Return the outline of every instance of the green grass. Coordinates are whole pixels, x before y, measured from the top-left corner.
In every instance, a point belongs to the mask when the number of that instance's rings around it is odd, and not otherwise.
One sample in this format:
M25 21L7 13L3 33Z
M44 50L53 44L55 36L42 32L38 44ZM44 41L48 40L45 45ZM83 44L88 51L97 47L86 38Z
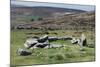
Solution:
M39 48L34 50L33 54L29 56L18 56L16 53L16 52L18 48L22 48L25 46L23 45L28 35L29 36L34 36L34 34L31 34L29 35L25 33L30 33L39 32L35 30L12 30L11 33L11 65L26 65L41 64L47 64L62 63L68 63L77 62L90 61L94 61L95 59L95 50L94 46L93 48L88 47L84 47L84 50L82 51L80 51L80 47L77 45L75 45L71 44L70 40L66 41L60 40L52 42L50 43L56 44L60 44L65 45L65 47L59 48L43 49ZM59 30L58 30L54 31L49 31L50 34L47 34L51 36L51 35L54 36L59 36L72 35L76 37L78 37L82 34L77 33L75 34L76 31ZM86 32L82 32L86 35L88 42L89 45L94 45L95 38L93 37L95 37L94 32L90 31L84 31ZM58 33L57 35L52 33L54 32ZM42 35L38 35L36 36L40 36Z

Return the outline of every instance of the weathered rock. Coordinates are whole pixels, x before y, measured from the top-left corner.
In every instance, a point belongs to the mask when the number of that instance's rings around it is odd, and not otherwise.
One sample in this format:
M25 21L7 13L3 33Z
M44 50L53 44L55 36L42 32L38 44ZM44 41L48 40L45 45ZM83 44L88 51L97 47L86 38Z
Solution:
M87 45L87 43L86 38L84 34L82 34L80 38L79 46L80 45L82 47Z
M82 42L83 46L85 46L87 45L87 40L85 35L83 33L81 36L81 39L83 43Z
M38 43L37 39L33 38L29 38L29 40L28 38L24 44L25 48L29 49L30 48L34 46L34 45Z
M83 33L79 39L77 39L73 38L71 41L72 44L78 44L80 47L80 49L83 49L83 46L86 46L87 43L86 38L84 34Z
M72 40L72 37L70 36L58 37L54 36L56 37L48 37L48 40L51 41L62 40Z
M19 48L17 51L17 55L24 56L30 55L33 54L25 49Z
M54 41L58 40L58 37L54 36L56 37L48 37L49 42L50 41Z
M78 44L79 43L79 39L73 38L71 41L72 44Z
M36 46L35 44L33 48L46 48L44 47L51 45L47 43L37 43ZM49 48L49 47L48 46L48 48Z
M28 49L32 48L30 49L37 48L43 48L49 44L48 37L48 35L44 35L46 36L41 37L37 39L38 38L28 38L24 44L24 46Z
M47 41L48 39L48 35L44 35L46 36L41 37L37 40L39 43L43 43Z
M45 36L38 38L31 38L27 39L25 43L24 42L24 46L28 49L32 48L30 49L37 48L49 48L62 47L62 45L55 44L57 45L53 44L50 44L49 41L63 40L69 40L73 38L68 36L62 37L48 37L48 35L45 35Z
M65 36L61 37L58 37L59 40L72 40L72 37L70 36Z

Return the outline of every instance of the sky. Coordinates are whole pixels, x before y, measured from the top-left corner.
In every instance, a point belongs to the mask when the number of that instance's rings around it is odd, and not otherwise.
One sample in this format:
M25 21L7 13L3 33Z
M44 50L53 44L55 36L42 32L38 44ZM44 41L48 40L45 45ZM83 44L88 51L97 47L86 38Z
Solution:
M93 5L82 5L76 4L78 5L74 4L70 4L60 3L53 3L39 2L35 2L27 1L29 2L23 1L16 1L12 0L11 3L12 4L26 6L31 7L40 6L53 7L65 8L76 9L88 11L94 11L95 10L95 6Z

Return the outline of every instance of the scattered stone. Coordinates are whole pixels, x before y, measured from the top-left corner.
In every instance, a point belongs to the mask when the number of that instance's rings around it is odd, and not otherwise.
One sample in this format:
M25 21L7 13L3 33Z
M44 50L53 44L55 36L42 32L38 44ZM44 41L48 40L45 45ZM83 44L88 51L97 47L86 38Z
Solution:
M78 44L80 46L80 50L83 50L83 46L86 46L87 44L86 38L84 34L83 33L79 39L77 39L73 38L71 41L72 44Z
M38 38L31 38L27 39L25 43L24 42L24 46L28 49L33 48L31 49L38 48L49 48L62 47L62 45L56 44L50 44L49 41L63 40L71 40L72 45L73 44L78 44L82 49L84 45L85 47L86 43L86 38L84 34L83 33L79 39L74 38L70 36L58 37L49 37L48 35L44 35L44 36L37 39Z
M29 40L28 38L24 44L25 48L29 49L30 48L34 46L34 45L38 43L37 39L33 38L29 38Z
M71 40L72 45L73 44L77 44L78 42L78 40L74 38Z
M39 43L43 43L47 41L48 39L48 35L44 35L46 36L41 37L37 40Z
M17 54L21 56L25 56L33 54L25 49L20 48L17 50Z

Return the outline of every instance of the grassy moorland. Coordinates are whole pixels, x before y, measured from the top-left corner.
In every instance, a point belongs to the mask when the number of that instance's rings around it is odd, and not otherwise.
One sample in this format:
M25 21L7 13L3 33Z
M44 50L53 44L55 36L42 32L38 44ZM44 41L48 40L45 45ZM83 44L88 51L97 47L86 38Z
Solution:
M46 8L34 7L36 8L30 7L11 7L11 66L20 65L28 65L43 64L47 64L64 63L80 62L89 61L95 61L95 12L93 11L88 12L84 11L68 9L52 8ZM49 43L56 44L60 44L65 45L65 47L59 48L41 49L42 48L34 49L32 55L26 56L18 56L16 52L18 48L24 48L24 45L23 45L27 38L27 37L38 36L40 37L48 33L49 36L65 36L67 35L72 36L76 38L78 38L80 37L82 33L84 33L87 39L87 46L84 47L83 51L81 50L80 49L79 45L75 45L71 44L70 40L65 41L61 40L55 41ZM70 13L72 14L65 14L67 13L71 12ZM31 49L28 51L32 51Z
M84 50L82 51L80 51L80 47L77 45L75 45L71 44L70 40L66 41L60 40L52 42L50 43L62 44L67 46L61 48L57 48L43 49L39 48L34 50L32 55L28 56L18 56L16 53L17 49L20 48L24 48L24 45L23 45L25 41L28 36L36 36L34 33L42 33L41 31L33 30L12 30L11 33L11 65L26 65L41 64L47 64L62 63L68 63L77 62L90 61L94 61L95 59L95 47L94 49L95 45L94 47L95 44L94 39L95 41L95 36L93 35L95 35L93 31L88 31L82 32L86 35L88 43L87 45L89 46L84 47ZM77 38L78 37L82 36L81 35L80 33L76 33L76 31L61 30L57 30L55 31L47 31L50 33L47 35L52 36L59 36L72 35ZM37 36L43 36L42 35L42 34L38 34ZM58 34L53 34L56 32ZM28 33L32 33L33 34L28 34ZM30 51L32 51L31 49Z

